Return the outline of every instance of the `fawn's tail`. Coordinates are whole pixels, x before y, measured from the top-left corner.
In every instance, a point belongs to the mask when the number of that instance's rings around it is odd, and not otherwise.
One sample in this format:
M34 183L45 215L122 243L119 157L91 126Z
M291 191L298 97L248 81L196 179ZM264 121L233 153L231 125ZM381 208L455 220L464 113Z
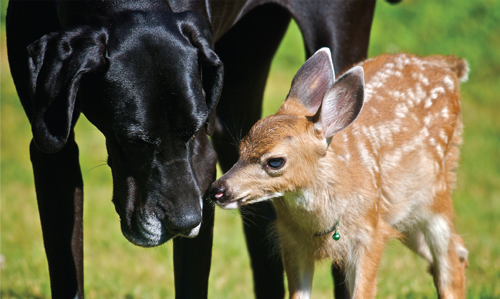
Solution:
M456 74L460 82L466 82L468 79L469 68L468 63L466 60L452 55L446 57L446 61L447 61L449 65L451 70Z

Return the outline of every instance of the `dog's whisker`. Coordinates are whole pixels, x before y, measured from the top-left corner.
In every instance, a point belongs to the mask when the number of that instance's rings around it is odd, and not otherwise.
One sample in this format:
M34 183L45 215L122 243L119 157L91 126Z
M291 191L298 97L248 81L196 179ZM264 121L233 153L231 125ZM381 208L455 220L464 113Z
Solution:
M250 221L249 219L243 218L243 221L242 222L247 226L257 226L256 222Z
M106 166L107 166L107 163L102 163L104 164L100 164L93 167L89 169L86 173L87 174L93 170L99 167Z
M230 130L227 123L224 123L224 125L226 129L226 131L231 140L232 141L228 143L238 149L239 143L235 135L236 126L234 122L233 123L233 127L232 131L231 128Z

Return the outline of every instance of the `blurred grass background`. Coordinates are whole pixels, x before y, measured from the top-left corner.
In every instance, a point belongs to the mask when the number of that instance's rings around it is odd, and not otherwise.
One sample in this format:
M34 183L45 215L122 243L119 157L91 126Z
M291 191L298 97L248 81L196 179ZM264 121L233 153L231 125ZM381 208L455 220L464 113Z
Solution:
M467 274L467 298L500 298L500 243L496 238L500 233L500 141L500 0L439 0L405 0L396 6L378 0L372 31L369 57L388 52L408 52L420 55L441 54L453 54L467 59L471 69L468 82L462 84L463 114L465 129L457 188L454 194L458 232L462 234L470 253ZM127 242L120 232L118 218L111 201L111 177L109 168L105 166L106 154L102 134L82 117L76 129L85 184L84 234L85 238L85 292L87 298L173 298L173 267L171 242L151 250L137 247ZM38 215L28 151L31 133L11 79L6 56L4 18L7 1L1 1L0 71L1 111L1 159L0 254L5 258L0 264L0 298L50 298L50 287ZM253 298L251 274L238 212L230 212L217 209L209 298ZM393 241L388 244L380 267L378 298L435 298L436 294L431 276L426 273L426 263L397 242ZM265 96L263 115L274 113L286 95L294 74L305 59L300 32L293 22L274 61ZM312 298L332 298L332 285L328 262L318 264L315 275Z

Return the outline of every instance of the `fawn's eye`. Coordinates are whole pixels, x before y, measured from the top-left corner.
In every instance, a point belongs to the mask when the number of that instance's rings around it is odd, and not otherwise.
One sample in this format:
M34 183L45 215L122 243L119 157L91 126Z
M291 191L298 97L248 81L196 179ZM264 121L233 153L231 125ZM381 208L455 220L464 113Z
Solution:
M271 158L266 161L266 165L270 168L274 170L277 170L283 167L285 163L285 159L281 158Z

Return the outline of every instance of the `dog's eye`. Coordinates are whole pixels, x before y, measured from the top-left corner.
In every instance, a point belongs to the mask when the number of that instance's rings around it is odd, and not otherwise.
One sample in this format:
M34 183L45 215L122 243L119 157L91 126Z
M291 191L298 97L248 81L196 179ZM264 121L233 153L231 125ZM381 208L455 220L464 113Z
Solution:
M266 165L270 168L274 170L277 170L283 167L285 163L285 159L281 158L271 158L266 161Z

